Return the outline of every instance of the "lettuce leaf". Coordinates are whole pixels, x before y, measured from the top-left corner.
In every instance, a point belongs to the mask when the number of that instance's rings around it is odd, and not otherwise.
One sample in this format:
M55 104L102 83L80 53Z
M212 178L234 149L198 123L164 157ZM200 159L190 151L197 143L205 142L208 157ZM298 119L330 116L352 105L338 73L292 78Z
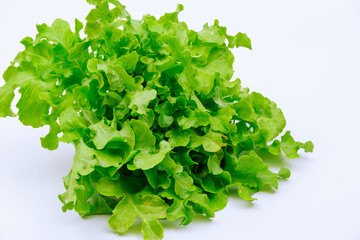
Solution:
M257 152L264 151L274 155L285 154L287 158L298 158L300 149L311 153L314 147L311 141L303 143L295 141L288 130L281 136L286 124L283 113L274 102L260 94L242 87L239 79L232 80L234 57L230 48L238 47L253 48L247 34L239 33L232 37L217 19L213 25L205 24L202 30L198 32L192 30L177 17L184 7L179 4L175 12L166 14L158 19L148 14L140 20L133 19L122 4L115 0L86 0L95 7L87 15L85 24L76 19L74 32L67 21L56 19L51 26L44 24L37 26L38 33L35 38L26 37L21 42L26 49L17 55L3 76L5 83L0 89L0 117L18 117L23 124L36 128L49 125L49 134L40 139L42 146L50 150L57 149L59 142L72 143L76 150L71 171L63 178L66 192L58 196L64 204L63 211L74 209L82 216L97 214L111 214L108 225L118 233L126 232L133 224L137 217L141 219L144 239L163 239L164 231L159 220L167 219L171 222L181 218L181 225L188 225L196 214L202 214L210 218L227 204L227 193L232 188L237 188L239 196L246 201L254 201L253 195L266 185L278 188L278 178L290 178L290 169L282 168L276 173L272 172ZM16 115L10 107L19 88L20 98L16 105L18 109Z

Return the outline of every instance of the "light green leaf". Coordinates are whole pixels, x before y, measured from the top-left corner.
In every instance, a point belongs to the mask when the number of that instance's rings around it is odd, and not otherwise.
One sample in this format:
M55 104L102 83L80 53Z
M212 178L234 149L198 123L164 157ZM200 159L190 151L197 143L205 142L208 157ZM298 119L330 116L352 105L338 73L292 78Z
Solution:
M96 162L93 152L81 139L75 145L75 149L76 149L74 158L73 162L73 166L70 173L69 173L68 177L64 178L64 182L66 186L67 191L59 196L59 197L64 204L68 204L76 201L76 196L75 189L82 187L77 181L81 176L85 176L89 174L94 171L94 169Z
M275 189L278 189L277 174L274 173L267 169L259 172L258 172L256 176L259 182L259 184L260 186L265 185L270 185L275 187Z
M181 130L180 128L176 128L176 129L171 130L166 133L166 137L167 137L170 139L168 140L172 147L185 146L189 143L190 139L190 134L185 131Z
M76 40L76 34L71 31L69 23L65 21L60 19L56 19L50 27L45 24L39 25L37 25L37 29L39 33L37 36L37 41L40 41L40 39L45 38L51 41L53 41L60 44L69 52Z
M209 113L201 111L191 111L188 117L183 116L178 119L178 124L184 129L188 129L192 127L196 128L200 126L206 126L210 124L211 115Z
M180 225L186 225L190 223L195 215L192 209L184 203L185 202L178 199L174 199L174 201L172 205L168 208L166 214L166 218L170 221L174 221L180 218L182 218Z
M119 78L119 79L128 90L133 91L135 90L135 82L133 78L129 75L123 67L115 65L110 65L111 68L118 74ZM114 80L110 83L114 85L116 80ZM136 97L135 95L134 97ZM156 97L156 94L155 95Z
M143 122L139 120L132 120L131 122L130 120L130 125L133 130L135 137L135 142L134 149L139 149L143 151L150 152L155 150L155 145L156 139L152 133L147 125Z
M215 131L219 131L224 133L228 133L229 132L229 128L228 126L234 115L236 114L233 108L229 107L223 107L225 108L221 108L211 119L210 126L211 124L211 129Z
M268 169L268 165L264 164L261 158L253 151L248 154L240 157L239 156L238 161L236 167L235 166L236 174L234 174L234 176L237 180L238 181L249 186L257 186L259 181L257 177L257 174L264 171Z
M124 196L125 196L125 191L120 183L120 182L115 181L107 178L101 178L99 182L97 183L96 187L98 192L103 195L106 196L120 198Z
M290 134L290 131L287 131L281 138L281 142L280 144L281 150L285 153L287 158L291 159L296 158L298 158L300 155L297 153L300 148L302 148L307 152L312 152L314 147L312 143L312 142L309 141L305 143L306 144L300 142L296 142Z
M288 168L282 167L281 167L277 175L282 178L289 178L291 174L290 170Z
M21 93L21 97L19 101L16 106L19 110L18 115L21 122L25 125L29 125L35 128L45 125L42 119L43 119L44 115L47 115L49 111L50 105L47 101L39 98L40 94L49 90L54 87L54 84L45 82L38 80L33 79L32 81L28 80L27 83L22 86L19 91Z
M226 207L228 200L227 193L225 189L223 188L214 193L210 193L209 196L209 204L210 208L214 211L218 211Z
M257 116L251 104L245 99L241 99L240 101L232 105L232 107L236 112L238 118L243 120L251 122L255 121Z
M252 50L251 40L249 38L246 34L242 33L239 32L235 37L235 43L236 47L241 47L239 46L245 47L251 50Z
M85 28L85 33L88 37L90 39L95 39L101 36L102 31L102 27L101 23L97 22L93 22L89 21L91 22L87 22Z
M205 217L211 218L215 217L214 211L211 209L209 205L210 203L208 196L206 194L202 194L195 191L195 193L194 191L189 199L189 201L190 201L194 204L193 207L195 211L201 214L205 214L207 216Z
M105 124L104 120L90 126L90 129L94 131L95 135L93 139L93 141L97 149L101 149L105 148L105 146L111 142L122 142L126 141L123 138L122 134L118 130L113 127L109 126Z
M207 165L210 173L215 174L213 175L217 175L221 173L222 173L223 169L220 167L221 161L221 159L215 154L211 154L208 160Z
M222 134L217 132L209 131L208 133L203 136L199 136L194 133L191 134L190 139L190 147L192 148L196 148L202 145L204 147L205 151L212 152L216 152L220 150L223 145L222 138L223 135Z
M172 148L170 144L166 141L162 141L161 143L160 141L160 148L158 151L152 152L147 152L146 150L142 150L140 153L135 156L134 160L134 164L138 169L142 169L145 170L150 169L157 165L165 158L166 154L172 150Z
M212 89L214 85L215 76L214 74L210 74L199 71L198 70L195 80L195 89L199 94L204 95L208 95Z
M91 174L85 176L81 176L78 181L81 187L75 189L76 195L76 201L74 207L75 211L77 211L81 216L85 216L97 214L110 214L112 211L105 200L103 196L98 193L95 188L96 183L100 177L100 174L96 172L92 172Z
M133 72L134 71L139 60L139 54L135 51L131 52L124 55L123 55L119 58L118 58L114 64L115 66L119 64L122 68L129 72Z
M110 217L109 222L109 226L117 232L120 233L126 232L133 224L138 214L136 210L137 210L131 198L127 196L125 196L119 203L113 211L113 215Z
M229 50L225 47L223 48L216 48L212 51L207 59L207 64L204 66L197 66L196 69L201 72L204 73L211 75L215 75L217 73L221 74L221 75L227 79L231 79L232 76L234 72L232 66L234 61L234 57L230 50Z
M41 146L49 150L56 150L58 147L59 143L59 139L57 135L61 132L60 126L56 123L51 123L50 130L48 134L45 137L41 138Z
M252 194L250 189L247 187L240 184L238 188L238 193L240 197L246 201L252 202L250 201L258 200L255 198L251 197Z
M129 106L129 108L133 109L133 110L138 112L140 114L146 114L146 109L150 101L156 98L157 94L156 90L141 90L143 91L129 92L127 97L131 99Z
M67 108L60 114L59 119L61 131L63 132L63 136L59 139L62 141L68 143L80 139L83 131L86 126L83 122L81 122L80 118L75 110L71 108Z
M10 117L14 117L16 116L14 112L11 109L11 104L15 96L13 90L9 84L3 85L5 86L0 87L0 117L5 117L9 116Z
M180 172L182 173L177 173L174 175L175 183L175 191L177 195L181 198L185 199L191 196L191 191L192 193L195 189L195 187L193 183L193 179L185 172Z
M88 41L84 41L86 42L77 43L74 47L69 50L69 55L68 59L70 60L74 60L81 59L88 55L88 47L90 46L90 42Z
M174 175L183 171L183 168L181 164L177 163L167 154L163 160L159 165L159 166L167 172L172 175Z
M148 240L155 239L162 239L163 235L163 228L159 222L155 219L163 218L166 216L166 212L168 205L159 197L155 195L140 196L127 193L125 196L115 208L112 215L109 220L109 224L111 228L120 233L126 232L129 228L134 222L136 217L141 218L142 222L142 231L144 235L144 239Z
M202 31L199 32L199 39L205 42L209 42L219 44L219 45L224 44L225 40L225 36L219 27L218 22L218 20L215 20L215 24L213 26L209 27L208 24L205 24Z

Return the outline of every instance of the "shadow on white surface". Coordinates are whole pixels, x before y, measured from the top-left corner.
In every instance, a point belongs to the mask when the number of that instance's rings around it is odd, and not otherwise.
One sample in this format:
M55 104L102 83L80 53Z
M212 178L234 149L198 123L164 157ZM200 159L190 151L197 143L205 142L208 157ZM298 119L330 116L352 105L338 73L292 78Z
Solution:
M289 167L289 161L283 154L275 156L266 151L258 150L257 153L263 160L263 162L267 164L271 167L277 168L284 167Z

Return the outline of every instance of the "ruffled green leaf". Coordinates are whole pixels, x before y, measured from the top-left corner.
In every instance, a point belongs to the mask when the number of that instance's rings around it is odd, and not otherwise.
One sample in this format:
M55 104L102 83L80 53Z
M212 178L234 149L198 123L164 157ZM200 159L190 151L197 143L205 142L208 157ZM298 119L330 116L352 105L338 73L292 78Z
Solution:
M145 170L150 169L159 164L165 157L168 152L172 149L170 144L166 141L162 141L160 144L160 148L158 151L152 152L148 152L144 150L135 156L134 160L134 164L138 169L142 169Z
M107 144L119 142L124 142L125 140L122 135L118 130L113 127L109 126L104 123L104 120L90 126L90 129L94 131L95 135L96 136L92 139L97 149L104 149Z
M75 145L76 150L73 162L73 166L68 176L64 178L64 183L67 191L59 196L60 200L65 204L70 204L76 201L76 194L75 190L83 187L78 182L80 176L85 176L93 172L96 162L93 152L81 139Z
M216 152L220 150L223 145L222 138L223 135L221 133L209 131L208 133L203 136L198 136L197 134L193 133L191 136L191 138L190 143L191 143L190 147L192 148L196 148L202 145L206 152Z
M37 25L37 29L39 33L37 36L37 41L38 41L43 38L45 38L51 41L55 42L59 44L63 47L69 52L72 47L76 41L76 34L71 31L69 23L65 21L60 19L56 19L50 27L47 24Z
M281 149L286 155L288 159L298 158L300 155L297 153L300 148L302 148L306 151L304 152L312 152L314 147L311 141L305 142L307 143L296 142L290 134L290 131L288 131L281 137L281 141L280 145Z
M157 219L165 217L168 206L161 198L155 195L149 195L143 196L127 193L125 193L125 197L119 202L113 211L113 215L109 218L109 224L111 228L120 233L126 232L133 224L137 216L142 220L142 226L141 230L144 235L144 239L162 239L164 233L162 225L158 221Z
M9 116L10 117L14 117L16 116L14 112L11 109L11 104L15 96L13 89L11 89L10 85L5 85L0 88L0 117L5 117Z
M288 168L282 167L281 167L278 173L278 176L282 178L289 178L291 174L290 170Z

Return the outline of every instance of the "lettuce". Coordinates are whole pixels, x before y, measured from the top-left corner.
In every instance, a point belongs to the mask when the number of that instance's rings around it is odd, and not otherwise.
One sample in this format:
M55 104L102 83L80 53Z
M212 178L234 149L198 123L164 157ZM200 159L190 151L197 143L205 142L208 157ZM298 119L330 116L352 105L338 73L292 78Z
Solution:
M236 47L245 47L251 50L251 43L246 34L228 35L225 27L219 25L217 20L210 27L207 23L200 32L190 30L184 22L179 21L178 15L184 8L180 4L175 12L166 14L158 19L150 15L145 15L142 20L132 19L124 6L115 0L88 0L94 7L87 16L85 25L76 19L74 33L67 22L57 18L50 27L45 24L37 26L38 33L35 38L26 37L21 42L26 49L19 53L4 74L5 85L0 88L0 117L18 117L22 124L36 128L49 125L49 133L41 139L41 145L48 150L57 150L59 142L72 143L76 150L71 171L63 178L66 191L58 197L64 203L63 211L75 209L81 216L97 214L111 214L109 226L119 233L126 232L138 216L142 221L142 231L145 239L163 239L164 230L158 219L176 220L180 218L183 226L189 224L196 213L212 218L215 212L225 207L227 203L227 193L230 188L237 188L240 197L247 201L254 201L252 194L258 192L265 184L278 188L278 178L288 178L291 171L282 167L277 174L271 171L257 152L265 151L275 155L285 154L288 158L297 158L299 148L311 153L314 145L309 141L305 143L296 142L288 132L276 139L282 133L286 123L282 112L275 103L260 94L242 87L239 79L232 81L234 57L230 49ZM16 115L10 108L17 88L21 96L16 105L18 111ZM84 30L86 37L81 37Z

